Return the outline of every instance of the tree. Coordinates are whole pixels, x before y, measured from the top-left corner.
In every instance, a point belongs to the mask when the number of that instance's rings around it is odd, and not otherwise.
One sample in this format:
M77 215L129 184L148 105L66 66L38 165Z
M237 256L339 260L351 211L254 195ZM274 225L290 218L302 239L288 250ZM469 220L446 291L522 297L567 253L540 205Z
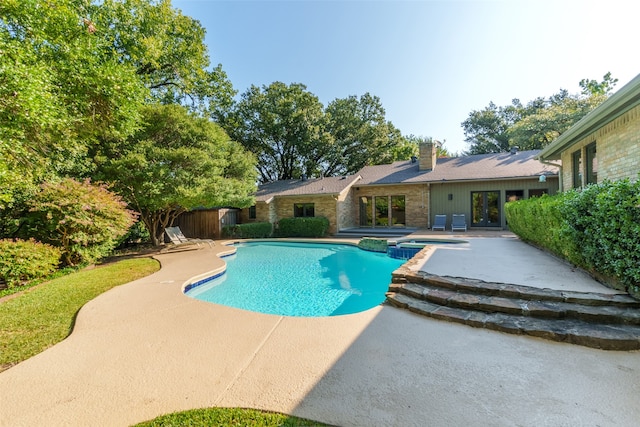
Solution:
M39 241L61 248L64 265L76 265L86 262L92 262L109 253L116 245L119 238L124 235L135 220L135 214L129 210L119 196L113 193L104 185L94 185L89 181L79 182L69 178L57 182L44 183L29 203L30 209L27 226L22 229L23 237L35 238Z
M402 146L404 151L402 156L398 156L395 160L409 160L413 156L419 156L419 145L422 143L427 143L434 142L433 137L423 136L410 135L404 138L406 142L404 146ZM445 145L445 141L439 143L437 147L437 157L441 158L444 157L457 157L459 154L449 152Z
M209 109L217 110L230 107L235 92L220 64L210 70L210 59L204 39L206 31L197 20L184 15L178 10L172 7L170 0L103 0L87 6L85 19L96 28L95 34L99 34L102 40L98 55L112 59L120 64L126 64L134 67L137 75L151 92L154 99L166 104L181 104L188 105L195 110L204 111Z
M547 100L529 103L520 113L521 119L515 122L507 131L510 146L516 146L520 149L526 150L541 149L550 143L572 126L606 98L601 94L587 97L569 94L566 90L562 90L557 94L553 95Z
M499 107L492 102L485 109L477 111L472 111L469 116L462 124L465 134L465 141L471 145L466 154L481 154L508 151L510 146L507 131L519 118L519 112L521 105L519 100L514 99L511 106Z
M97 159L101 179L112 182L114 187L140 215L155 245L162 244L164 228L171 225L174 219L183 212L199 207L233 206L242 208L252 205L256 179L255 159L238 144L230 140L226 133L217 125L209 120L188 112L185 108L177 105L152 105L143 109L145 121L141 129L132 136L126 145L119 145L111 151L100 153Z
M275 82L270 85L259 88L253 85L242 95L234 110L225 120L223 124L229 134L257 157L259 174L261 182L298 178L305 174L309 176L319 174L321 170L321 165L330 147L330 139L324 131L324 120L323 107L318 98L307 90L305 85L295 83L288 86L280 82Z
M611 77L611 72L607 72L603 77L603 79L600 83L596 80L583 79L578 83L582 90L581 94L588 97L598 95L610 96L615 86L618 82L618 79Z
M462 124L466 136L465 140L471 145L467 154L477 154L508 151L512 147L529 150L543 148L554 140L606 99L617 82L608 72L601 82L583 79L579 84L582 89L581 94L570 94L567 90L563 89L548 98L537 98L524 105L515 98L510 106L498 107L492 102L483 110L471 112L468 118Z
M401 134L391 123L386 121L384 109L379 98L366 93L360 97L352 96L342 99L337 99L329 103L325 111L327 118L327 131L333 138L333 143L331 155L327 157L324 169L324 175L343 175L355 173L363 167L369 165L389 163L394 160L395 149L404 142Z
M152 99L167 103L183 103L200 112L228 107L235 93L220 65L211 70L204 38L204 30L198 22L171 7L170 0L16 0L5 0L0 3L0 126L0 188L6 191L0 199L11 200L10 190L15 178L10 171L38 182L52 175L90 176L93 166L87 152L106 142L114 144L124 140L139 126L141 106Z

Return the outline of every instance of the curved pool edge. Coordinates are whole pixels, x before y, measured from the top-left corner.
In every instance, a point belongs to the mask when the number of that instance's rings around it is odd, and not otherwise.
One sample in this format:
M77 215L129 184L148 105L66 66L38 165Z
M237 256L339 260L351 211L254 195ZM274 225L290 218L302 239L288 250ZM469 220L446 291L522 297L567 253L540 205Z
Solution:
M182 284L181 289L184 296L189 291L209 281L220 277L226 273L227 268L226 263L222 258L235 255L237 251L233 245L240 243L256 243L268 241L275 242L305 243L320 244L339 244L357 247L362 250L367 250L358 246L360 239L316 238L255 238L251 239L230 239L216 242L218 244L229 248L228 250L217 252L215 255L223 261L223 266L192 277L187 280ZM441 239L446 241L453 243L452 239ZM398 268L400 269L405 266L406 262ZM465 242L456 239L456 243Z
M225 274L227 269L227 265L223 258L235 255L236 251L236 248L232 246L235 242L231 241L224 241L219 244L228 248L228 250L215 253L215 256L222 260L223 264L222 266L191 277L184 282L181 287L182 294L186 296L186 293L190 290L208 281L221 276Z

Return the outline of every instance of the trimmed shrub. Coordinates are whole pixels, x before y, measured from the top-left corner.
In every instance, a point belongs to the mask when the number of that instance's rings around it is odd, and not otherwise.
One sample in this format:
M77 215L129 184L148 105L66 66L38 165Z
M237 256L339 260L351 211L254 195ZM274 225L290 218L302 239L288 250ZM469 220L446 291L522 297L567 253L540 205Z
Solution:
M81 182L70 179L65 179L59 182L43 184L40 190L30 202L30 214L26 222L25 236L59 247L62 252L62 263L71 266L94 261L108 254L118 244L118 239L124 235L135 221L136 215L128 209L119 196L109 191L105 185L94 185L88 180Z
M301 217L299 218L284 218L280 220L278 225L277 234L280 237L325 237L329 226L329 220L324 217Z
M560 194L553 196L543 195L542 197L528 199L507 203L505 207L505 214L510 229L524 241L545 249L576 264L581 264L581 256L572 238L564 233L564 220L562 210L565 195Z
M546 196L506 204L505 210L510 229L524 240L546 249L589 271L600 280L618 289L625 290L636 297L640 296L640 180L634 183L626 179L613 182L607 181L578 190L573 190L551 197Z
M626 179L614 182L608 181L587 187L580 191L570 191L566 193L562 211L565 221L565 233L573 239L580 248L585 268L606 276L615 277L624 288L640 286L640 181L633 183Z
M11 288L23 282L44 277L56 271L60 261L61 252L58 248L31 240L0 240L0 277L10 289Z
M255 223L238 224L233 226L227 226L223 227L222 233L224 237L235 238L266 238L271 237L273 230L273 225L269 222L257 222Z

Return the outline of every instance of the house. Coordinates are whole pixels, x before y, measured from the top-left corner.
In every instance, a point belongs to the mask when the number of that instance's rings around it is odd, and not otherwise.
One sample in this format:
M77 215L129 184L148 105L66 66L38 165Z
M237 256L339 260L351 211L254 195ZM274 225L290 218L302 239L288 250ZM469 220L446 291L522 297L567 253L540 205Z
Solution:
M636 180L640 171L640 74L588 114L539 153L538 159L544 163L551 164L561 160L561 189L581 188L589 184L609 180L613 181L625 178Z
M352 227L383 228L430 228L436 214L447 214L450 222L452 214L465 213L469 228L507 228L502 206L508 201L554 193L558 190L558 167L535 160L540 151L530 151L477 155L454 158L437 158L437 143L422 143L419 157L386 165L368 166L351 176L280 181L261 185L256 195L256 204L248 209L242 209L239 222L266 221L276 224L279 219L289 217L326 216L330 223L330 235Z

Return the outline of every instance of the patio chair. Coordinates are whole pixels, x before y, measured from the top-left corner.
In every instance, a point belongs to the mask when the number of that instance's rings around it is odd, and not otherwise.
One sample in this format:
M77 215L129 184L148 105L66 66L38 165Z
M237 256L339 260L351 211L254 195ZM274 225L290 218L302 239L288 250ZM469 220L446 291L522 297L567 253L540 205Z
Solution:
M213 242L210 240L195 239L186 237L178 226L164 228L165 232L170 241L176 246L180 245L193 244L197 245L198 247L205 242L211 247Z
M467 228L465 214L453 214L452 217L452 225L451 227L452 231L467 231Z
M445 231L446 227L446 223L447 217L446 215L435 215L435 220L433 226L432 225L432 230L440 230Z

